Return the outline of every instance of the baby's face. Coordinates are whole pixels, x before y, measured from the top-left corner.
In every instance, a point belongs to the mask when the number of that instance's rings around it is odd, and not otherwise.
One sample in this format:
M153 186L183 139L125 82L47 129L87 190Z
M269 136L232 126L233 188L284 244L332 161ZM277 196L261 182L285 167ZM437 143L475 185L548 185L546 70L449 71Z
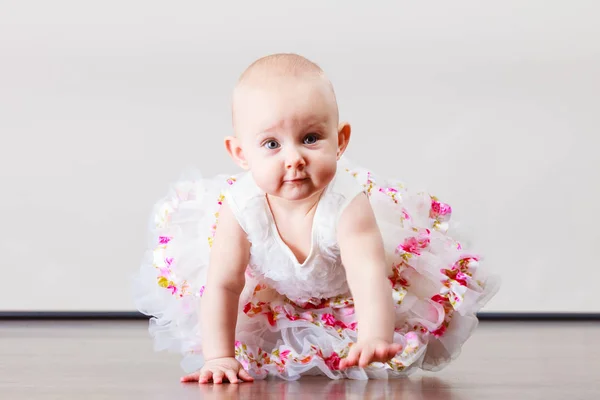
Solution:
M299 200L307 198L325 188L335 175L338 157L338 120L337 105L332 91L322 79L304 80L299 79L281 78L264 87L244 88L234 102L235 112L235 130L252 175L259 187L268 194L290 200Z

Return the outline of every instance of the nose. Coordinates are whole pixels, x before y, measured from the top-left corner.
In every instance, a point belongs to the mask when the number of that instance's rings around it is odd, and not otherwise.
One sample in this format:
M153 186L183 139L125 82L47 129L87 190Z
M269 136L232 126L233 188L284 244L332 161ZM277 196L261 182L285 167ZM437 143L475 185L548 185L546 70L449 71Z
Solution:
M286 153L285 166L287 170L294 169L300 169L304 167L306 163L301 153L294 147L290 147Z

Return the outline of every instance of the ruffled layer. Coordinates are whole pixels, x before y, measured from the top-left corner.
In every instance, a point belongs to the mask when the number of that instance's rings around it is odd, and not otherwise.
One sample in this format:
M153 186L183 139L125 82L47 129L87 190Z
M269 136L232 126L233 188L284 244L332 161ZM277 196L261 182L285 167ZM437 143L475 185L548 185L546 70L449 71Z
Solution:
M341 166L354 176L367 190L383 237L388 261L393 268L392 275L393 285L403 287L407 293L403 301L397 307L397 325L404 322L403 310L425 317L419 321L409 317L403 331L409 330L412 323L414 332L420 331L427 348L423 357L421 368L434 371L442 368L459 355L462 345L471 335L478 323L476 314L495 294L499 287L499 278L480 268L481 257L465 247L465 243L457 240L450 226L452 207L426 192L411 192L401 181L385 178L362 168L347 163ZM434 309L438 315L435 319Z
M155 351L168 350L193 355L201 353L201 332L199 328L199 301L203 293L209 262L210 249L215 232L218 214L224 198L224 192L235 180L236 176L221 176L211 179L204 179L198 171L189 171L186 175L171 185L168 194L154 205L149 224L149 247L145 254L139 271L134 282L133 292L135 305L139 311L151 317L149 330L154 340Z

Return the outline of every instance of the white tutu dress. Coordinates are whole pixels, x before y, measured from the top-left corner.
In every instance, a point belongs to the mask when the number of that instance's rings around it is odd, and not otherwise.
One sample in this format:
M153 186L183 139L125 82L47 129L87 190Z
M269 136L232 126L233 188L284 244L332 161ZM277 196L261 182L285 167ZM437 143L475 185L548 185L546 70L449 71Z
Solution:
M246 285L240 299L236 332L235 356L253 377L260 379L269 375L295 380L304 375L325 375L333 379L345 378L362 379L402 376L416 369L439 370L459 354L461 346L477 326L476 312L497 292L497 280L480 269L478 256L470 253L448 234L451 207L424 193L411 193L400 182L379 177L342 159L335 177L322 194L314 216L311 251L304 263L299 263L292 252L280 238L265 197L249 173L205 179L199 177L177 180L168 196L156 204L151 221L150 246L136 280L135 299L138 310L151 317L149 328L157 350L169 349L183 354L182 368L187 372L200 369L203 365L201 328L199 324L199 306L205 286L211 246L216 229L219 207L227 200L251 244L250 262L246 270ZM337 221L344 208L354 197L363 192L368 194L383 236L395 308L395 328L394 341L402 345L402 350L388 363L373 363L367 367L339 370L339 361L348 354L350 345L357 340L357 322L336 239Z

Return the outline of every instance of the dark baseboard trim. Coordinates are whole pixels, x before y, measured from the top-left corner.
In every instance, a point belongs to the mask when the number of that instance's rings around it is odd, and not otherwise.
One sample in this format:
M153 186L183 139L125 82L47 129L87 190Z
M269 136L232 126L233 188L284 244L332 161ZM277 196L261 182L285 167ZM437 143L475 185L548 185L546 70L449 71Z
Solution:
M507 313L487 312L478 314L479 320L484 321L600 321L600 313L520 313Z
M9 311L0 311L0 320L144 320L150 318L147 316L137 312L94 312L67 311L63 312L57 311L39 311L17 311L13 312Z
M19 311L0 311L0 321L3 320L146 320L150 317L137 312L56 312L39 311L41 312ZM600 321L600 313L515 313L493 312L485 312L478 314L478 318L482 321Z

